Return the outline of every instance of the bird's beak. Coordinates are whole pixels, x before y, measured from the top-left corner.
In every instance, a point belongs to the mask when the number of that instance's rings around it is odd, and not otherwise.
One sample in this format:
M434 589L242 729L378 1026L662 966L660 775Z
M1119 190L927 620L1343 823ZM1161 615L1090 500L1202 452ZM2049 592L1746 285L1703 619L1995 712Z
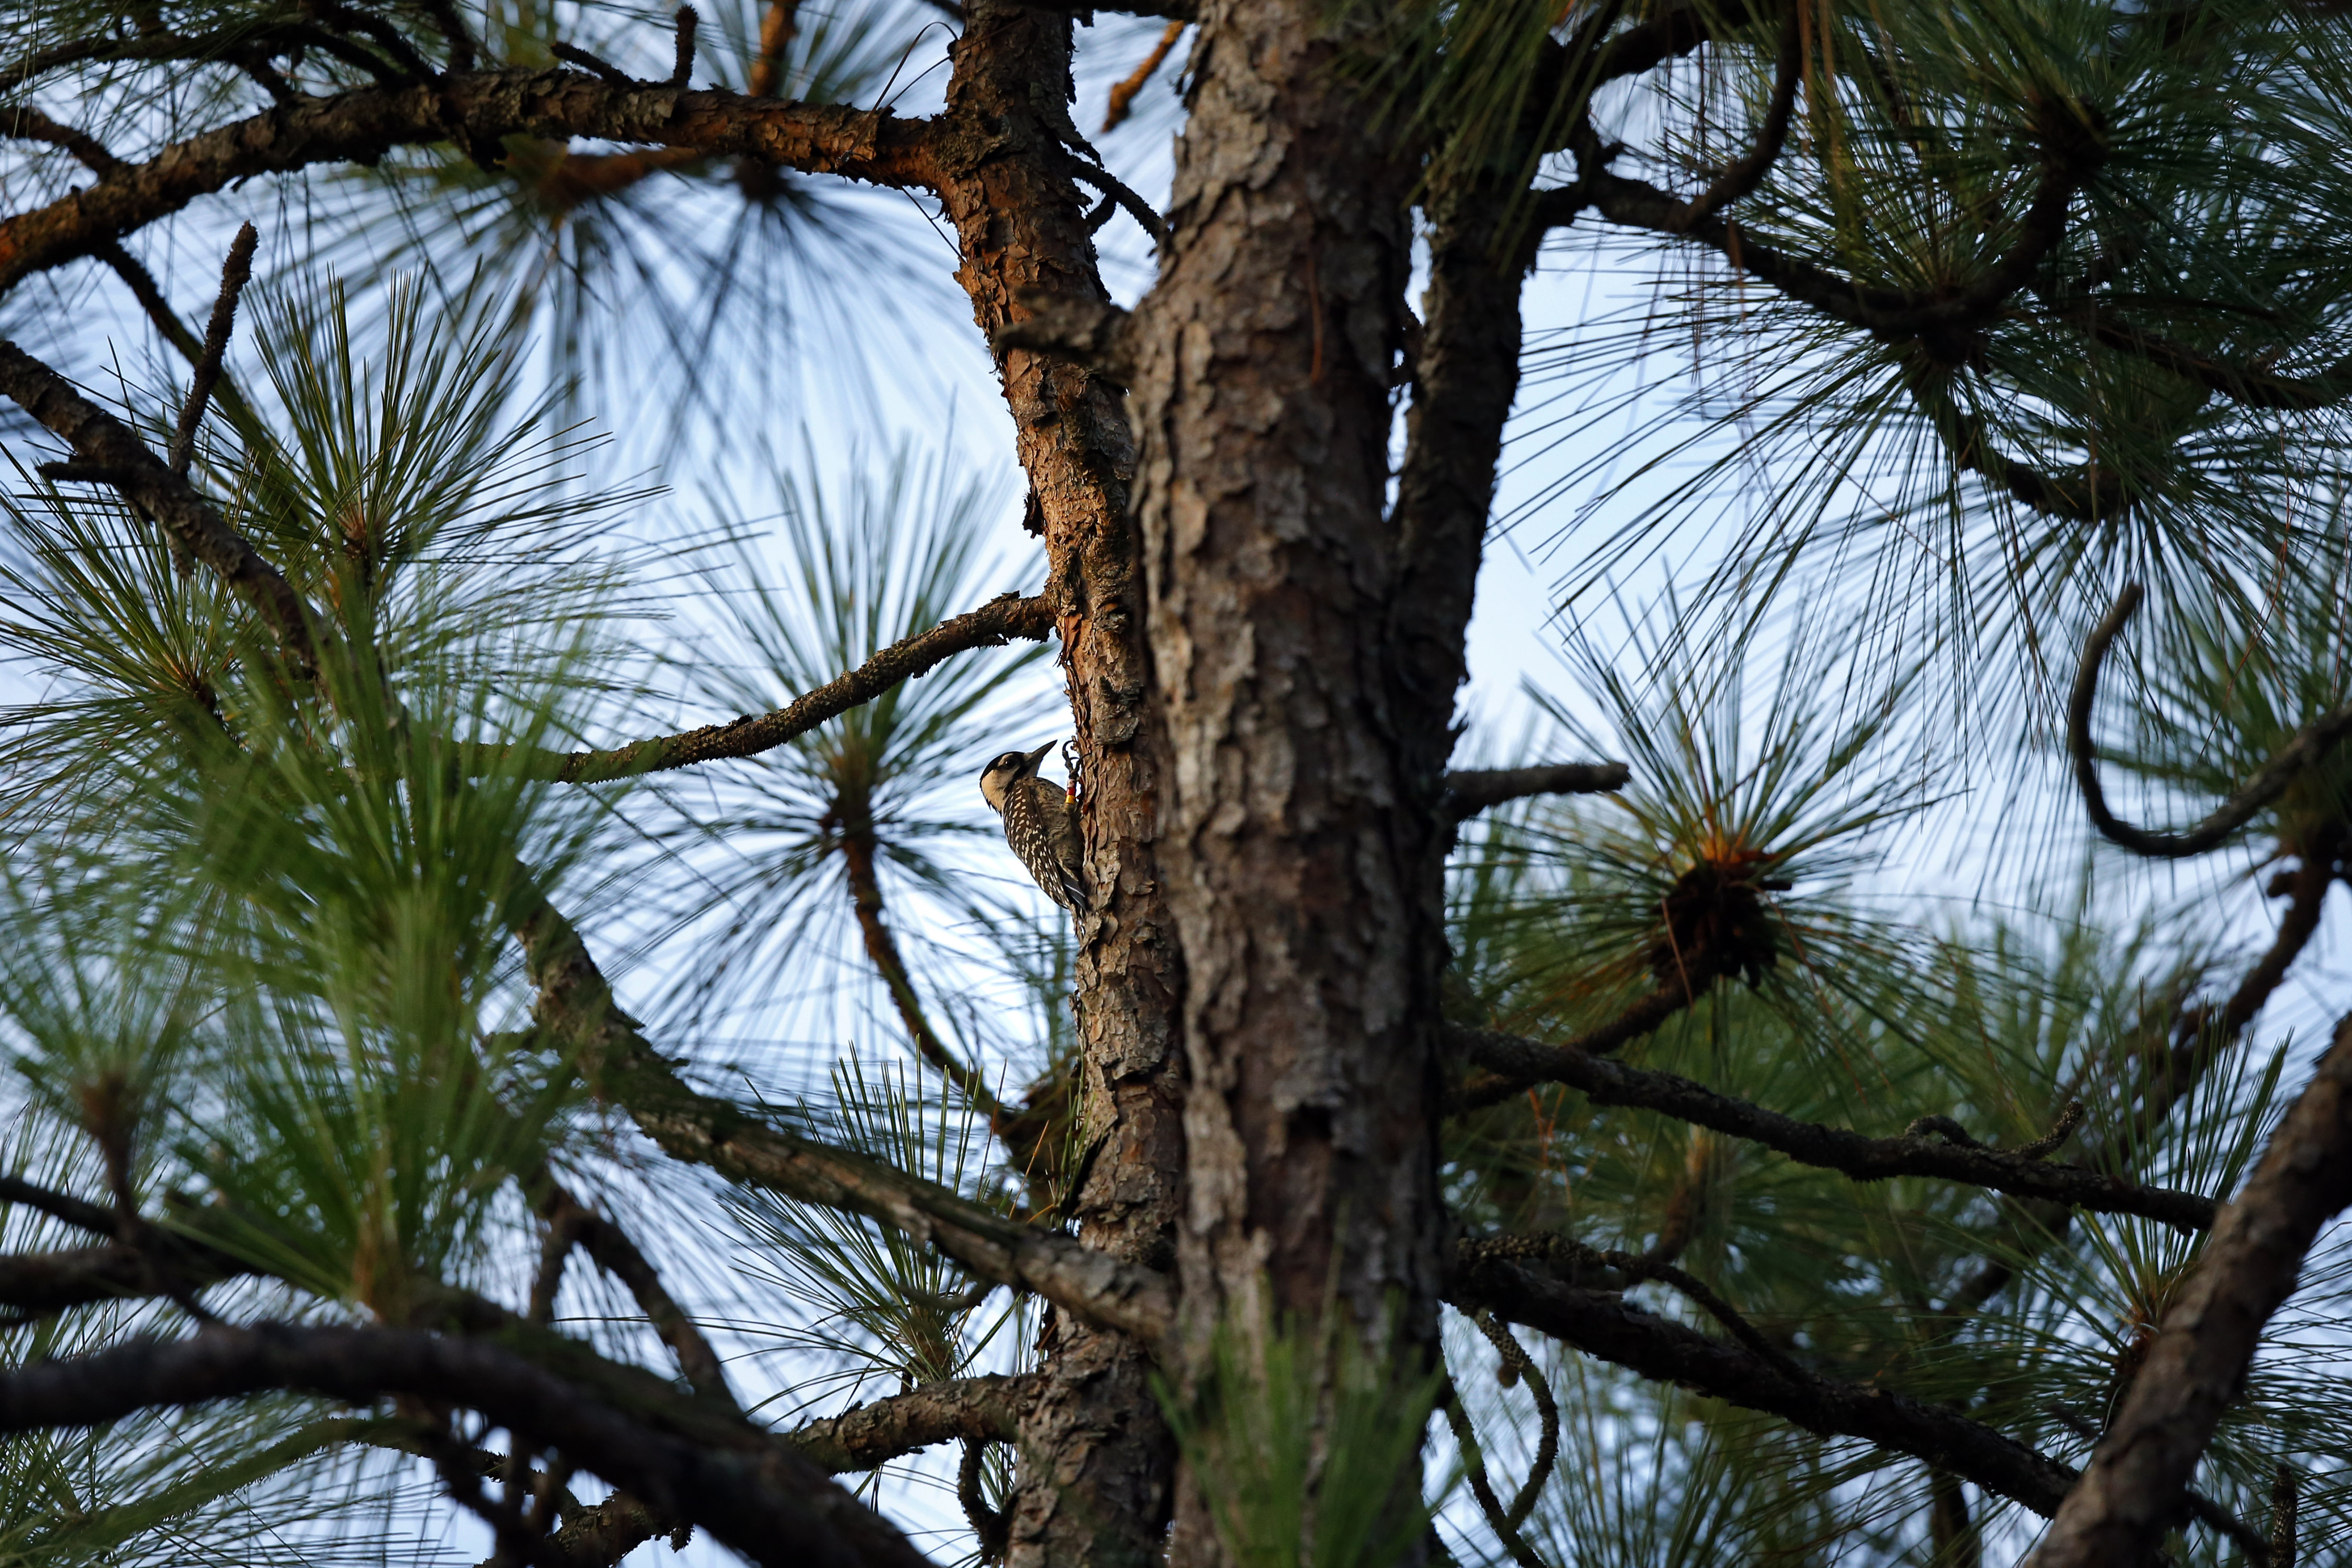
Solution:
M1027 755L1027 772L1034 773L1044 759L1060 742L1048 742Z

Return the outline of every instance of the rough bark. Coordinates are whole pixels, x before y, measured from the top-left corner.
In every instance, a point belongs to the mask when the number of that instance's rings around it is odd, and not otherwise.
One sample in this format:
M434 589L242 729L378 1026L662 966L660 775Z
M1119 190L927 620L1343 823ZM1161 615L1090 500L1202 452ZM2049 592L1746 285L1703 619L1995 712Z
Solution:
M1118 391L1087 369L1026 348L1000 350L1001 374L1031 493L1030 526L1043 532L1049 563L1045 595L1055 613L1080 760L1080 805L1097 907L1083 922L1076 978L1086 1139L1099 1145L1074 1208L1080 1238L1122 1260L1160 1269L1169 1265L1182 1159L1179 1058L1171 1023L1181 974L1153 843L1163 788L1129 505L1134 440ZM1075 168L1083 142L1069 116L1071 16L1000 0L971 0L932 146L934 184L960 241L961 282L989 341L1030 312L1024 295L1108 301ZM1148 1384L1148 1361L1131 1340L1065 1317L1052 1325L1043 1392L1023 1420L1020 1476L1007 1511L1012 1567L1140 1561L1156 1552L1169 1508L1172 1450Z
M1434 1177L1436 962L1431 879L1446 737L1419 721L1435 704L1403 701L1389 648L1404 558L1383 514L1391 369L1401 342L1407 171L1383 157L1339 67L1348 26L1317 0L1204 5L1192 114L1177 154L1170 268L1137 315L1138 521L1144 538L1150 634L1171 757L1160 848L1185 963L1187 1199L1178 1242L1186 1357L1198 1357L1221 1318L1345 1311L1378 1351L1426 1349L1433 1334L1442 1221ZM1218 1560L1189 1496L1172 1552L1177 1563Z

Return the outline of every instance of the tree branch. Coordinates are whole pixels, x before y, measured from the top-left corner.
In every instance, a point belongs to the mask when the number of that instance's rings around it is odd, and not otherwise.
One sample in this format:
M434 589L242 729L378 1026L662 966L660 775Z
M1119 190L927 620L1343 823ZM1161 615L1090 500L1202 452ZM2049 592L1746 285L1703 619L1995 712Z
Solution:
M2181 833L2152 833L2122 822L2108 806L2096 771L2091 721L2103 665L2116 639L2144 600L2141 586L2127 583L2086 642L2068 706L2068 742L2075 781L2092 823L2106 839L2142 856L2163 858L2185 858L2211 850L2279 796L2296 777L2319 762L2352 731L2352 704L2338 707L2305 725L2237 791L2197 826Z
M47 142L69 153L79 163L103 179L123 168L123 163L92 135L54 121L28 104L16 104L0 108L0 133L13 138Z
M1661 984L1614 1017L1562 1046L1537 1046L1538 1050L1571 1052L1583 1058L1599 1059L1650 1034L1707 992L1720 975L1711 955L1703 950L1684 954L1676 985ZM1447 1100L1446 1111L1456 1114L1502 1102L1556 1075L1540 1067L1524 1074L1495 1066L1507 1056L1507 1047L1486 1042L1518 1038L1492 1031L1449 1026L1447 1037L1476 1064L1486 1067L1496 1076L1463 1085ZM1532 1056L1511 1058L1535 1061Z
M544 1216L565 1231L600 1268L627 1288L654 1329L676 1357L681 1375L698 1394L734 1403L719 1359L698 1327L666 1291L655 1268L619 1225L587 1207L560 1185L552 1185L541 1210Z
M1594 1103L1646 1109L1762 1144L1793 1159L1864 1182L1909 1175L1951 1180L2024 1197L2046 1199L2095 1211L2137 1215L2190 1233L2212 1226L2216 1205L2198 1194L2141 1185L2075 1166L2046 1164L2011 1152L1959 1145L1916 1134L1880 1140L1799 1120L1720 1094L1677 1075L1632 1067L1567 1047L1550 1046L1498 1032L1448 1026L1446 1044L1473 1061L1516 1081L1553 1080L1580 1090Z
M750 757L777 747L908 679L919 678L954 654L979 647L1001 646L1013 639L1043 640L1053 628L1053 614L1045 600L1007 594L985 605L878 651L862 666L771 712L604 750L566 753L541 751L519 759L503 748L486 748L490 756L524 763L530 774L574 783L600 783L724 759Z
M870 818L860 827L844 827L841 844L853 907L868 958L879 973L916 1050L953 1084L965 1101L985 1117L992 1132L1006 1142L1018 1169L1037 1172L1036 1149L1012 1146L1015 1129L1024 1121L1021 1110L1006 1105L991 1090L982 1074L960 1058L931 1026L887 920L876 863L877 850Z
M2295 1286L2305 1256L2323 1224L2352 1202L2352 1016L2346 1016L2310 1081L2282 1122L2243 1190L2223 1210L2190 1275L2184 1282L2105 1438L2025 1568L2090 1568L2144 1561L2184 1509L2184 1493L2225 1409L2238 1398L2263 1328Z
M2060 313L2056 319L2081 331L2101 343L2121 350L2247 406L2303 410L2322 407L2352 397L2352 354L2344 355L2325 370L2308 377L2284 376L2202 353L2123 321L2093 307Z
M9 342L0 341L0 390L45 426L67 440L80 459L114 471L113 482L157 521L168 538L215 572L255 609L274 632L289 663L305 675L316 668L306 607L290 584L231 527L210 502L157 458L132 430L76 391L63 377Z
M399 1331L266 1324L245 1328L215 1325L178 1341L140 1341L80 1358L35 1364L0 1376L0 1431L94 1426L146 1409L177 1407L279 1390L301 1390L363 1405L401 1394L478 1411L530 1445L555 1450L663 1511L703 1523L718 1540L769 1568L927 1568L927 1561L891 1528L790 1447L740 1422L688 1436L615 1407L509 1350L480 1341Z
M554 907L532 895L516 922L541 1026L577 1049L593 1086L628 1112L639 1129L673 1157L709 1166L732 1181L760 1185L797 1199L858 1213L929 1242L982 1278L1036 1293L1072 1313L1156 1342L1169 1331L1174 1320L1174 1289L1163 1276L1092 1248L1066 1235L1028 1226L938 1185L773 1126L724 1100L694 1090L656 1054L616 1003L576 932Z
M692 149L705 154L750 156L781 166L899 186L927 186L934 177L926 122L845 106L775 102L718 90L681 91L666 84L614 84L581 71L511 69L446 75L433 81L360 89L329 97L302 97L245 120L185 139L90 187L0 222L0 291L34 273L88 254L238 180L325 163L373 162L394 148L456 141L466 146L493 145L509 134L559 140L579 137Z
M1446 773L1444 810L1449 820L1456 823L1503 803L1537 795L1606 793L1621 790L1630 782L1630 768L1622 763L1562 763L1496 770L1455 770Z
M1449 1299L1487 1306L1499 1318L1537 1330L1650 1379L1679 1384L1706 1396L1780 1417L1816 1434L1851 1436L1920 1458L2047 1516L2054 1512L2075 1474L2069 1468L1956 1412L1884 1389L1837 1382L1762 1356L1631 1305L1614 1293L1566 1284L1515 1261L1489 1258L1458 1269Z
M1750 151L1721 171L1703 194L1685 205L1678 226L1682 232L1715 217L1727 205L1754 191L1779 156L1786 138L1805 63L1801 5L1793 0L1784 0L1775 88Z
M117 1233L115 1212L105 1206L61 1194L15 1175L0 1175L0 1205L20 1205L38 1210L79 1229L112 1239Z
M1043 1373L990 1374L929 1384L806 1425L789 1434L789 1440L806 1457L834 1473L869 1469L921 1448L950 1441L1015 1441L1020 1415L1045 1386Z

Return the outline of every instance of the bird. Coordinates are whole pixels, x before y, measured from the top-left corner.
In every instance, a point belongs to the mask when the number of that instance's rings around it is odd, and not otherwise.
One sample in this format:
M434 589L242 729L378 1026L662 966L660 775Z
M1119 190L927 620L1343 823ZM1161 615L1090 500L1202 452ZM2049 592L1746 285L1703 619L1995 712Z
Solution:
M1063 907L1079 912L1091 904L1085 879L1083 837L1076 802L1062 787L1037 776L1037 768L1054 745L1050 742L1031 752L1007 752L992 759L983 770L979 783L985 801L1002 816L1006 843L1047 896Z

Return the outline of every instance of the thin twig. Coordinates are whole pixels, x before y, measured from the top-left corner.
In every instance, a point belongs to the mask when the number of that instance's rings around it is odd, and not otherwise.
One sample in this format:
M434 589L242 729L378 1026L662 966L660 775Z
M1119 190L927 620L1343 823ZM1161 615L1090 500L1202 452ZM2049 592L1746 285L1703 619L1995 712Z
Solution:
M2352 704L2342 705L2305 725L2220 806L2196 826L2181 833L2151 833L2123 822L2109 809L2096 770L2091 721L2102 668L2114 642L2144 600L2141 585L2127 583L2086 641L2068 707L2068 742L2075 781L2093 825L2109 841L2149 858L2178 858L2203 853L2216 847L2278 797L2300 775L2324 759L2352 730Z
M549 44L550 52L557 58L589 70L613 86L630 87L640 85L635 79L584 48L559 40Z
M1113 131L1128 118L1132 101L1160 68L1188 25L1186 21L1180 19L1170 22L1148 56L1129 76L1113 86L1108 96L1107 114L1100 129L1104 133Z
M1007 594L987 605L881 650L859 667L782 708L678 733L630 742L610 750L580 752L485 751L484 766L520 767L531 775L577 783L605 782L721 759L751 757L769 751L907 680L919 677L956 653L1013 640L1043 640L1052 631L1053 616L1045 600Z
M1727 206L1751 193L1759 184L1782 149L1791 119L1795 99L1803 73L1805 55L1801 27L1802 6L1794 0L1787 0L1781 6L1783 17L1775 88L1753 145L1747 153L1724 168L1701 195L1687 205L1677 226L1684 231L1715 217Z

